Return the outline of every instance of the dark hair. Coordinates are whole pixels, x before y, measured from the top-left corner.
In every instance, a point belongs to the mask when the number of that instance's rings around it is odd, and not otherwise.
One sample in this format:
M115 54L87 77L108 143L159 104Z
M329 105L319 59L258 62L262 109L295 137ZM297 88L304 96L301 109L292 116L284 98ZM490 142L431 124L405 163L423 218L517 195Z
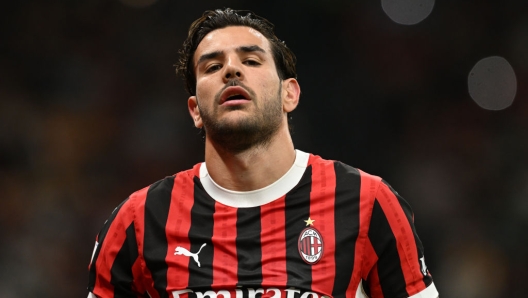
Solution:
M273 30L274 25L267 20L249 11L235 10L228 8L222 10L220 9L207 11L198 19L193 22L189 29L188 36L183 44L183 48L179 52L180 58L176 65L176 72L183 76L185 82L187 91L192 95L196 95L196 77L194 71L193 57L197 47L204 37L209 33L215 30L231 26L245 26L250 27L258 31L266 37L270 43L272 54L276 67L278 75L281 80L297 77L295 66L296 58L293 52L287 47L285 43L277 38Z

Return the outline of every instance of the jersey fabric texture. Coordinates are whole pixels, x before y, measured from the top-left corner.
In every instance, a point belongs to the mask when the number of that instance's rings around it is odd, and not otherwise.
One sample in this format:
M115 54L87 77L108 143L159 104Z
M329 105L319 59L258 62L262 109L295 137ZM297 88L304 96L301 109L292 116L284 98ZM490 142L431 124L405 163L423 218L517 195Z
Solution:
M131 195L114 210L98 235L89 268L89 297L155 297L194 298L266 298L391 297L436 298L438 294L424 262L423 248L414 227L412 211L407 202L382 179L337 161L328 160L297 150L295 163L283 177L268 187L251 192L235 192L220 187L209 177L205 163L198 164L191 169L163 179Z

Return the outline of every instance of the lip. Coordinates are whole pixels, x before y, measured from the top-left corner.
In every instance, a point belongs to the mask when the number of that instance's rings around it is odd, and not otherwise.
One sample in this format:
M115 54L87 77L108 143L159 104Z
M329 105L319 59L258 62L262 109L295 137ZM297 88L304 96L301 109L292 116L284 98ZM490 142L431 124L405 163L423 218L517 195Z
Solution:
M230 86L223 91L221 95L219 105L221 105L225 103L230 103L236 104L246 102L251 100L251 97L250 97L248 92L242 87L238 86ZM233 100L227 101L227 99L233 95L241 95L246 98L244 99Z

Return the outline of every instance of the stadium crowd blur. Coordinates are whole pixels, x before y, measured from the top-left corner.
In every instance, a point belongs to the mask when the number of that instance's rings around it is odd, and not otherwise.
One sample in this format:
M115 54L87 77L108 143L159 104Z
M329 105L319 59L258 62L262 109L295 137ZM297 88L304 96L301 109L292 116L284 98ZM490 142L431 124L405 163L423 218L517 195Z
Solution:
M437 1L431 14L417 25L398 25L385 14L379 1L254 1L195 1L141 0L23 1L3 2L0 17L0 297L85 297L88 265L96 235L111 211L132 192L203 160L203 143L188 114L182 81L174 73L174 63L188 27L204 10L222 7L250 9L276 23L276 33L297 54L299 79L302 90L300 107L292 114L295 147L331 159L337 159L383 177L413 206L417 228L426 249L426 261L442 297L524 297L528 291L528 51L528 12L523 1ZM516 72L516 97L510 107L497 111L482 109L468 94L468 74L477 61L488 56L503 56Z

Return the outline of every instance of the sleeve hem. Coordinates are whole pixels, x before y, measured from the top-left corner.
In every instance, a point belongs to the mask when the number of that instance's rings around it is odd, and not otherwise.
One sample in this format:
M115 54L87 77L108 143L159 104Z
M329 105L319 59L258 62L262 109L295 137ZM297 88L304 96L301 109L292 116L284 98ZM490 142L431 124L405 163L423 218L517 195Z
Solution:
M439 294L433 282L427 288L420 292L408 298L435 298L439 297Z

